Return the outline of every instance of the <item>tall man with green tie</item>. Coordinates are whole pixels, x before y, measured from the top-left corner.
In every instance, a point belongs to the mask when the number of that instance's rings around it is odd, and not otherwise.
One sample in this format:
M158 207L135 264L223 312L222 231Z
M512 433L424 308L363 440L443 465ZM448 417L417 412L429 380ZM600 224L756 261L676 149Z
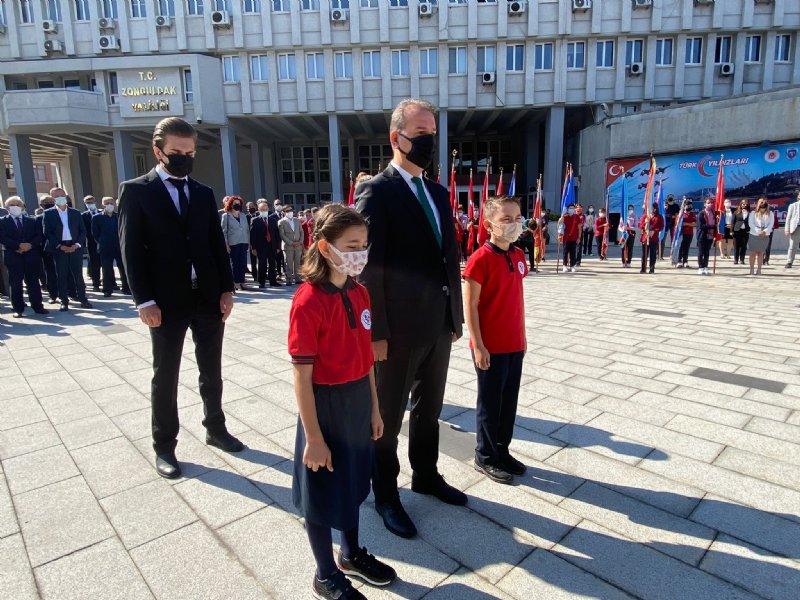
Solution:
M376 442L373 484L377 511L390 531L402 537L414 537L418 531L401 504L397 486L399 471L398 438L409 399L411 408L409 427L409 460L413 471L412 491L431 495L448 504L463 505L468 501L465 494L446 483L438 471L438 420L442 407L452 342L462 335L463 314L459 256L448 192L445 188L423 177L423 171L432 164L436 145L436 108L428 102L411 99L402 101L395 109L391 119L389 137L393 150L393 160L384 172L360 185L356 191L358 208L369 220L370 255L361 279L369 290L372 306L371 324L379 402L385 428L383 437Z

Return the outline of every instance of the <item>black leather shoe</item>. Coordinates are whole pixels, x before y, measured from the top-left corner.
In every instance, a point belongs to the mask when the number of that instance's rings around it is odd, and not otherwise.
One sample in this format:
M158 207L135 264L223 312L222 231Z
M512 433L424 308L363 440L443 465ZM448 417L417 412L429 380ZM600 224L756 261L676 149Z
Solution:
M376 512L382 517L385 527L391 532L400 537L408 539L416 537L417 533L416 527L406 512L399 499L386 503L375 502Z
M513 481L513 476L500 467L483 463L476 459L474 462L474 467L476 471L483 474L493 481L503 484L511 484Z
M19 311L15 311L12 315L14 319L15 318L17 319L23 317L23 312Z
M513 475L520 476L525 474L527 470L526 465L509 454L501 458L501 464L504 470Z
M42 306L34 309L34 312L37 314L43 314L41 315L49 314L49 310L46 309Z
M432 495L444 503L459 506L467 505L467 495L456 488L448 484L439 473L433 480L429 481L420 480L417 476L412 476L412 491L422 494Z
M48 302L50 304L58 304L59 302L58 298L52 297L51 297Z
M69 310L69 308L68 304L61 304L59 310L61 312L65 312Z
M93 305L87 300L85 299L80 302L80 307L84 309L92 309Z
M242 451L244 448L244 444L239 440L226 431L214 434L207 433L206 438L206 444L213 446L228 452L234 453Z
M103 291L103 296L106 297L110 297L112 296L112 292L108 291L104 292Z
M180 477L181 471L178 461L174 453L156 454L156 470L160 476L169 479L174 479Z

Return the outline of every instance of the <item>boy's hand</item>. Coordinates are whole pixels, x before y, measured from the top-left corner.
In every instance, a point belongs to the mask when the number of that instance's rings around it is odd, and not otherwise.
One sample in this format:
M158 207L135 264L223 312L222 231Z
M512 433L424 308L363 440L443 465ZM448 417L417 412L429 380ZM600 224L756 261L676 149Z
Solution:
M488 370L490 366L490 355L488 350L483 346L473 348L474 356L474 360L477 367L482 370Z
M330 472L334 471L332 463L332 456L330 450L324 441L318 442L307 442L303 456L303 464L316 473L320 468L327 468Z
M373 410L371 426L372 426L372 439L376 440L380 439L383 435L384 429L384 424L381 417L379 410Z

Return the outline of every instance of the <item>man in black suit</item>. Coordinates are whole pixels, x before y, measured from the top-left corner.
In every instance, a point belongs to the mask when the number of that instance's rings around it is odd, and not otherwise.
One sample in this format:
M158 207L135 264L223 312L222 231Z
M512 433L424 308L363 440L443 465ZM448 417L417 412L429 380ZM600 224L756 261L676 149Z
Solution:
M129 285L142 321L150 328L154 373L151 386L152 432L157 471L162 477L177 478L181 472L175 454L179 425L177 399L180 364L186 331L191 328L199 373L199 392L204 403L206 443L230 452L242 451L244 445L227 431L222 404L221 360L224 325L233 307L233 275L217 212L218 208L213 191L190 177L196 150L196 133L190 124L176 116L159 121L153 132L153 151L159 164L146 175L121 183L119 197L119 230L122 255Z
M379 403L385 427L384 436L375 443L375 464L373 484L377 510L388 530L403 537L415 537L416 528L400 502L396 481L400 468L397 455L398 437L410 395L409 458L413 470L412 491L432 495L449 504L462 505L468 501L465 494L446 483L438 471L438 419L442 406L452 342L461 336L463 317L459 257L448 193L442 186L421 177L434 155L436 127L435 109L430 103L420 100L407 100L399 103L392 116L389 135L395 158L384 172L361 184L357 190L358 208L369 220L370 257L362 277L372 299L372 333Z
M277 235L279 240L277 221L269 216L269 203L263 199L258 202L258 213L252 217L250 225L250 243L253 255L257 257L257 271L256 278L258 282L259 288L265 288L267 279L271 287L278 287L282 284L277 283L275 243Z
M14 318L22 318L25 308L22 289L24 280L30 304L36 314L49 314L43 306L41 290L38 278L39 272L42 231L37 229L35 219L23 214L24 204L20 196L10 196L5 204L8 214L0 218L0 243L4 248L4 262L8 270L13 314Z
M123 294L130 294L121 254L118 229L118 216L116 212L116 203L113 197L104 197L102 201L103 211L96 214L91 220L91 228L98 247L98 253L102 270L103 293L105 297L110 297L115 287L116 281L114 271L115 261L119 271Z
M4 249L2 243L0 243L0 296L10 296L8 276L8 272L3 259ZM8 215L8 211L0 205L0 218Z
M94 196L89 195L84 197L84 203L86 207L86 211L81 214L87 234L88 271L94 291L100 291L100 281L101 263L95 238L92 229L92 220L95 215L99 214Z
M58 287L55 263L52 253L49 252L44 235L42 235L41 242L41 257L40 282L47 292L49 297L49 303L54 304L58 302ZM44 228L44 211L55 207L55 201L53 197L48 195L40 198L39 203L40 208L43 212L35 217L37 229L43 232Z
M43 228L46 241L46 248L53 256L55 262L58 284L58 295L61 303L60 311L67 311L69 307L69 283L71 278L74 283L75 289L74 297L80 302L81 308L92 308L91 304L86 297L86 289L82 274L83 256L83 248L86 243L86 232L81 214L77 209L67 207L67 196L59 196L55 201L56 207L45 211L43 215Z

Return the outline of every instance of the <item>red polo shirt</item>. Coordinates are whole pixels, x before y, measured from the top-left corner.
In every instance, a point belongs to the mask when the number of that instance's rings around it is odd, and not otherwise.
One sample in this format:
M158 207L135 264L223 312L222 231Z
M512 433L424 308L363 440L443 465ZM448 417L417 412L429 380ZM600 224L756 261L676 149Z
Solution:
M291 306L288 340L288 351L294 364L313 364L312 383L326 385L335 385L358 380L368 375L373 363L373 355L371 341L371 317L369 296L365 287L349 278L342 290L329 283L318 286L305 283L298 288Z
M697 215L693 212L685 212L683 218L683 222L682 229L681 233L683 236L692 235L694 231L694 226L697 222Z
M463 279L470 279L481 285L480 297L478 307L481 335L484 344L490 354L498 354L525 351L526 345L522 280L528 273L524 251L512 245L507 253L489 241L471 256L462 275Z
M571 215L567 214L562 217L564 226L564 231L563 238L564 242L572 242L580 239L581 233L580 215Z

